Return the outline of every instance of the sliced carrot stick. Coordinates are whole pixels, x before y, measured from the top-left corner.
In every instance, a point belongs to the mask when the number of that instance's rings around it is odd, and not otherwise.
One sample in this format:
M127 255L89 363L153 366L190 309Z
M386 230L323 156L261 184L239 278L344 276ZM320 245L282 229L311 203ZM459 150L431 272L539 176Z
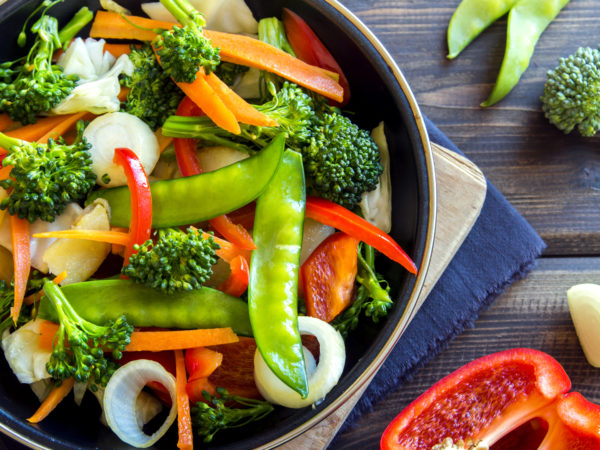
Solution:
M121 87L121 89L118 96L119 101L123 102L126 101L128 95L130 91L130 88L125 87Z
M182 350L175 350L176 378L177 419L178 421L178 440L177 447L182 450L193 450L193 437L189 398L186 390L187 380L186 370L184 356Z
M206 240L207 238L212 237L216 243L220 245L220 249L216 251L217 256L229 263L231 263L235 257L242 255L248 262L250 259L251 251L242 249L238 247L230 242L219 238L209 234L203 231L203 236Z
M3 166L0 170L0 180L5 180L9 178L10 172L12 170L12 166Z
M162 133L162 129L159 129L155 131L155 135L157 139L158 143L159 151L161 153L173 142L173 138L172 137L164 136Z
M204 329L165 331L141 331L133 332L131 336L131 341L124 351L146 351L177 350L202 346L209 346L237 342L238 338L231 328L226 328Z
M0 115L0 131L3 131L10 128L15 125L15 122L11 119L9 115L5 113L1 114Z
M104 51L108 51L110 53L116 58L124 54L131 54L131 44L105 43L103 49Z
M43 401L34 415L27 419L31 423L38 423L48 416L65 397L66 397L73 387L75 382L74 378L69 378L62 381L61 385L54 387L44 401Z
M205 77L207 82L226 105L228 109L232 111L238 122L259 126L270 127L278 126L277 122L267 116L248 103L213 73Z
M80 120L86 120L94 116L92 114L86 111L76 113L66 116L62 116L63 120L54 127L47 132L36 141L44 144L51 138L55 138L59 136L63 136L68 131L75 127L76 123Z
M53 279L53 283L57 284L58 286L67 276L67 271L65 270L60 273Z
M97 11L90 32L90 37L97 38L129 39L143 41L152 41L156 36L154 29L171 29L175 23L159 21L137 16L128 16L122 17L120 14L106 11Z
M39 348L43 350L52 351L56 334L58 332L59 326L58 324L47 320L40 320L39 336L38 340L38 344Z
M30 249L29 222L25 219L21 219L15 215L11 215L10 218L12 247L14 267L14 305L11 310L11 315L14 322L16 324L25 295L31 266Z
M6 132L5 134L11 137L27 141L37 141L49 131L53 129L68 117L68 115L61 115L57 116L51 116L38 119L36 123L28 125Z
M328 76L320 69L305 63L287 53L259 40L245 36L209 30L204 30L204 34L215 47L219 47L221 59L227 62L253 67L274 73L333 100L339 101L343 100L343 87Z
M70 229L68 230L61 230L38 233L35 234L31 237L38 238L56 238L81 239L102 242L119 245L127 245L130 238L129 233L111 230L96 230L74 229Z

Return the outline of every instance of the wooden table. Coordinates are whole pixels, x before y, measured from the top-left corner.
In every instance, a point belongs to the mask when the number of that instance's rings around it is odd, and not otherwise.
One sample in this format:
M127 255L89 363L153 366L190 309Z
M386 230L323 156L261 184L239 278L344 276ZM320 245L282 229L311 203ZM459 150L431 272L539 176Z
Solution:
M515 347L529 347L547 352L563 364L573 383L573 388L594 402L600 403L600 371L587 364L577 339L566 304L566 290L572 285L584 282L600 283L600 138L582 138L575 134L564 135L548 123L541 112L539 98L543 90L546 71L555 67L559 57L566 57L580 46L597 47L600 43L600 3L596 0L572 0L542 35L529 68L511 94L493 108L483 109L478 106L491 91L504 54L506 22L505 18L491 26L454 61L446 60L445 34L448 22L460 0L342 0L377 36L392 54L408 81L424 113L432 119L487 176L545 240L547 247L538 265L525 280L515 283L481 315L474 328L457 337L440 355L415 374L413 380L375 406L375 410L361 418L353 428L342 433L335 441L334 448L376 448L384 428L404 407L439 379L471 360L489 353Z

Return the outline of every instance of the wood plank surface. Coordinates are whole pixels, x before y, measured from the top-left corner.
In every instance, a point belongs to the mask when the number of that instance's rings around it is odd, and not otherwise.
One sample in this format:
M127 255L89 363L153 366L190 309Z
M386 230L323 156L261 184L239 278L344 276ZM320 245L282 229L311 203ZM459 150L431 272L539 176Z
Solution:
M513 92L494 107L483 109L478 106L490 93L504 54L506 19L502 19L481 34L459 57L452 61L446 59L445 35L448 22L460 0L342 0L376 35L391 53L406 77L424 113L432 119L486 175L541 235L548 245L545 255L595 255L600 254L600 137L582 138L574 134L566 136L549 124L541 113L539 98L543 90L546 71L553 68L561 56L566 57L580 46L597 47L600 43L600 3L596 0L572 0L542 35L530 65Z
M490 353L520 346L534 348L549 353L561 363L572 380L574 391L579 391L589 400L600 404L600 370L586 364L571 321L566 301L566 291L571 285L587 282L600 282L600 264L596 258L541 258L538 266L526 279L516 283L485 312L481 315L474 329L468 330L454 340L441 354L414 376L413 380L378 404L373 412L365 415L350 429L337 437L332 447L338 449L377 449L380 437L388 423L415 398L440 379L469 361Z

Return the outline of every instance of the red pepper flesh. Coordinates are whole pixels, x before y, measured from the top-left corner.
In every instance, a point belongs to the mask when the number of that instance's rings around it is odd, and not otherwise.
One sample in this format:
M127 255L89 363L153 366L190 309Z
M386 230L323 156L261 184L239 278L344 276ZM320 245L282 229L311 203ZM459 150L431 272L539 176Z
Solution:
M218 289L234 297L239 297L247 290L249 282L249 264L246 258L242 255L238 255L231 261L230 266L231 272L227 280L226 280L220 285Z
M412 274L417 274L417 268L415 264L394 239L364 219L345 208L335 203L322 198L308 196L307 198L305 215L325 225L329 225L371 246L391 259L401 265Z
M455 442L460 440L478 442L491 446L517 429L533 420L545 422L548 431L538 449L600 449L600 407L588 402L577 393L565 394L571 387L571 382L561 365L546 353L530 349L513 349L486 356L469 363L438 382L413 402L391 422L383 434L381 441L381 449L429 449L449 436Z

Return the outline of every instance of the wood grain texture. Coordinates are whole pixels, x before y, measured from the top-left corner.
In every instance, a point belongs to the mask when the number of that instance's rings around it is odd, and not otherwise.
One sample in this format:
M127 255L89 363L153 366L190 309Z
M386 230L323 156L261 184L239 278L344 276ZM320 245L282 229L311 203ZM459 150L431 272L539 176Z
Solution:
M448 22L460 0L419 1L413 0L342 0L377 36L391 53L406 77L424 113L432 119L486 175L540 234L548 245L545 255L596 255L600 254L600 137L582 138L574 134L565 136L546 121L540 109L539 97L542 93L546 72L556 66L559 57L569 55L580 46L596 47L600 42L600 2L593 0L572 0L542 35L530 65L514 90L496 106L486 109L477 106L490 93L504 54L506 20L502 19L485 31L453 61L446 60L445 34Z

